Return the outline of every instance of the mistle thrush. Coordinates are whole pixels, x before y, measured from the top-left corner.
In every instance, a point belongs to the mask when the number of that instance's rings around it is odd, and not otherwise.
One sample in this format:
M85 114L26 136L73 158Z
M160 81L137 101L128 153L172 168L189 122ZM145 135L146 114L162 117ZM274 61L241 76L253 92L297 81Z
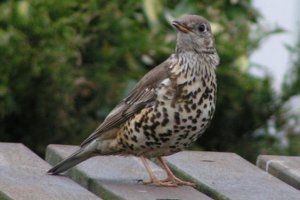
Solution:
M149 183L160 186L194 185L192 183L181 180L173 175L162 156L167 156L183 150L201 136L209 125L214 113L216 101L216 88L217 90L215 69L219 62L219 58L214 43L214 39L209 22L205 18L195 15L186 15L176 20L171 24L177 29L177 40L175 53L171 55L168 59L147 73L137 84L127 97L120 102L108 115L101 125L81 144L81 148L69 157L48 171L49 174L58 174L91 157L99 155L127 155L140 156L150 177ZM164 180L158 180L152 172L146 158L157 157L162 167L167 172L167 178Z

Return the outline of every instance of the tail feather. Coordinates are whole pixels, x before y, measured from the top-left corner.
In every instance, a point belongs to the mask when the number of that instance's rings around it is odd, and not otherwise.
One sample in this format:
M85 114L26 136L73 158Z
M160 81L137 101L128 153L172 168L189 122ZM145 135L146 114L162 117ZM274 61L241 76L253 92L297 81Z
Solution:
M46 173L50 174L54 174L52 175L58 174L65 171L74 166L82 162L91 157L91 154L86 152L83 148L81 148L69 157L66 159L62 161L52 168Z
M118 151L113 144L118 144L113 142L115 141L113 140L95 140L81 148L74 153L69 157L59 163L47 172L49 174L54 174L52 175L58 174L65 171L74 166L96 155L110 155L114 154Z

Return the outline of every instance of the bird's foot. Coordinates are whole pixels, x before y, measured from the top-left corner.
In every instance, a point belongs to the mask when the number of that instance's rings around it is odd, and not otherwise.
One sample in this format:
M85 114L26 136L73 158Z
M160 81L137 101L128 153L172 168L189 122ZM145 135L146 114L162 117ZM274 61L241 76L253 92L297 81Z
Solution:
M196 185L195 183L187 181L182 180L174 176L175 177L167 177L166 179L162 180L162 182L166 182L171 183L178 186L181 185L183 185L195 187Z
M143 184L147 185L151 185L150 184L155 186L166 187L176 187L179 185L175 183L170 181L162 180L155 179L151 179L148 181L143 181Z
M148 185L160 186L165 187L175 187L183 185L195 187L196 186L195 183L186 181L184 181L176 177L169 177L163 180L153 179L148 180L150 181L143 181L143 184Z
M191 186L195 187L197 185L194 183L182 180L176 177L168 166L166 162L166 160L161 157L158 157L158 159L166 173L167 173L167 177L164 181L163 179L162 182L166 182L174 184L178 186L178 185L182 185Z

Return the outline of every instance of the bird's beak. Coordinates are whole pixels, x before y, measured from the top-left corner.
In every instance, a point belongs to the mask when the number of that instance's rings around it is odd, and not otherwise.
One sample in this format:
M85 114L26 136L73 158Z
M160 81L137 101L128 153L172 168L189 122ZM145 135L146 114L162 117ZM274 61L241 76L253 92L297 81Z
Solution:
M184 24L180 22L175 20L175 21L172 22L172 25L178 29L176 30L182 31L180 32L186 33L191 32L190 28L188 27Z

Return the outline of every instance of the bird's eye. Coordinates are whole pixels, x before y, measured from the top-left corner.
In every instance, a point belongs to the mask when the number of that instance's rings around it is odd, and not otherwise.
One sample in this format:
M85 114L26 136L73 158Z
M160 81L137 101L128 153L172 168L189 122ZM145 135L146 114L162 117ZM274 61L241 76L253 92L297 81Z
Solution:
M206 26L203 24L201 24L198 28L199 32L203 32L206 31Z

